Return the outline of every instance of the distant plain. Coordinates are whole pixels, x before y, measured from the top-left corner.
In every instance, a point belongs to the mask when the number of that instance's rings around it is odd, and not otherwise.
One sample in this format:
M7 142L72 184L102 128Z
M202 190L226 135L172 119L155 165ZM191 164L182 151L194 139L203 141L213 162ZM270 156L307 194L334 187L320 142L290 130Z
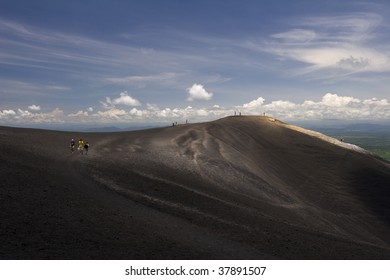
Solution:
M312 128L325 134L338 139L342 139L347 142L357 145L389 161L390 161L390 126L370 124L358 124L354 125L349 125L341 127L322 127L318 126Z

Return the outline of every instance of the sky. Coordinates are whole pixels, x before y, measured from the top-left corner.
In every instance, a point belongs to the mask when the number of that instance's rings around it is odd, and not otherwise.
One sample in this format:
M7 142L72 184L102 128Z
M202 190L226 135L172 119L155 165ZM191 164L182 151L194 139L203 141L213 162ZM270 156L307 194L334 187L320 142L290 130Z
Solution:
M0 124L10 125L33 124L80 124L139 123L192 122L213 120L236 113L268 115L287 121L349 120L360 121L390 121L389 81L390 65L390 2L385 0L356 1L278 0L207 0L186 1L172 0L86 0L82 1L68 0L0 0Z

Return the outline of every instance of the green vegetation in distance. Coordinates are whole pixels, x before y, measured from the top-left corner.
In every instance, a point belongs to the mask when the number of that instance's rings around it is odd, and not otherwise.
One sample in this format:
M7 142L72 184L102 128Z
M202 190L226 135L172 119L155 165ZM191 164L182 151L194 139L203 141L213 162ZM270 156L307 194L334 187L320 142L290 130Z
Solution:
M378 156L390 161L390 130L384 129L365 128L363 129L351 129L347 128L343 129L330 129L326 129L318 130L321 132L337 139L342 139L347 143L354 144L371 152Z

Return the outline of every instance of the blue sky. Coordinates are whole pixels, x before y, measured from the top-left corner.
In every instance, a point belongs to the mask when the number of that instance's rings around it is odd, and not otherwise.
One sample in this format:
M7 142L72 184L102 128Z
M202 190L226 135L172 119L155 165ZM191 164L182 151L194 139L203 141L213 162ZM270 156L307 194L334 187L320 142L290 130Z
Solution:
M388 1L276 1L237 1L229 0L189 1L115 0L73 1L38 0L32 1L0 0L0 123L7 124L42 123L140 123L182 121L186 119L193 121L211 120L231 114L235 111L247 114L268 114L284 120L322 120L326 119L390 121L389 89L390 55L389 19L390 5Z

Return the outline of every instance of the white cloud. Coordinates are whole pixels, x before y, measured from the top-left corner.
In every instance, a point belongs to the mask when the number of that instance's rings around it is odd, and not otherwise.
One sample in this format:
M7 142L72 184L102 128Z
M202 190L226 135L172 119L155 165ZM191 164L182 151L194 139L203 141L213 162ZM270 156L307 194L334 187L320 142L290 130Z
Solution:
M248 47L276 55L281 59L295 61L304 63L307 67L301 68L299 72L294 68L294 74L310 74L322 70L327 72L327 76L320 72L318 77L322 78L335 77L339 77L340 74L349 75L361 72L369 72L390 71L390 57L388 51L381 44L377 44L375 29L379 27L383 20L380 15L369 13L352 13L342 16L307 18L302 18L295 21L291 21L293 26L298 26L302 28L294 28L285 32L270 35L271 40L258 44L248 44Z
M147 103L147 109L152 111L156 111L160 109L159 108L156 104L153 104Z
M78 112L70 114L67 115L70 117L88 117L89 113L88 115L88 112L87 112L80 110Z
M49 112L45 113L30 113L29 112L28 117L32 122L37 123L61 123L66 122L66 118L64 113L63 110L59 109L60 108L55 108L55 109Z
M16 114L14 110L5 110L1 112L5 115L15 115Z
M316 34L315 31L311 30L299 29L294 29L289 31L281 33L270 35L274 38L287 40L293 42L305 42L310 41L316 38Z
M126 111L121 109L113 108L111 108L106 111L98 111L97 115L103 119L104 121L104 119L113 120L111 119L117 120L127 115Z
M172 80L176 79L180 74L175 73L171 72L165 72L158 74L154 75L136 76L131 76L115 78L107 78L106 80L115 84L136 85L144 86L145 85L149 83L157 83L155 82L161 83L172 82Z
M63 111L57 108L52 111L45 113L30 112L30 111L20 109L14 110L6 110L0 111L0 119L8 122L23 123L61 123L66 121L66 117L63 112Z
M136 108L132 108L129 112L129 113L131 116L142 117L144 115L144 111L143 110L139 110Z
M279 110L279 111L295 109L297 105L295 103L288 101L279 100L277 101L272 101L271 103L264 106L265 108L273 110Z
M120 97L115 99L114 99L112 103L116 105L136 106L140 106L141 104L139 101L131 97L127 92L128 91L123 91L125 92L120 93Z
M26 117L34 115L28 111L23 111L25 110L18 109L18 115L22 116L20 117Z
M213 94L208 92L204 89L203 85L199 84L193 84L192 87L187 89L189 95L187 100L189 101L200 100L209 100L212 98Z
M267 103L263 97L258 98L242 105L227 107L219 106L203 107L191 106L171 108L161 108L155 104L147 104L142 108L132 108L128 110L112 107L110 108L106 107L96 113L80 110L75 113L71 113L66 115L58 108L50 112L41 112L27 111L20 109L15 110L11 109L0 111L0 120L5 122L34 123L45 123L52 122L56 123L80 121L97 123L124 122L141 122L145 123L150 122L184 122L188 120L193 123L199 121L205 121L212 120L232 115L238 111L245 115L261 115L265 112L268 115L286 121L336 119L343 120L366 121L364 120L379 121L390 120L390 102L386 99L360 99L350 96L343 96L332 93L326 93L323 97L318 100L307 100L300 103L296 103L286 100L275 100Z
M342 96L338 96L337 94L328 93L323 96L321 103L326 106L343 107L344 107L354 102L354 103L358 103L362 102L358 99L351 97Z
M196 112L197 116L205 117L209 115L209 112L205 109L198 109Z
M19 80L0 78L0 82L2 86L3 93L14 96L17 95L21 96L22 95L30 97L39 97L43 95L51 95L56 92L68 91L72 88L61 86L56 86L48 85L44 83L34 82L36 83L27 82Z
M343 37L354 38L355 34L360 34L371 31L381 24L383 17L375 13L364 12L350 13L342 15L336 16L310 17L302 18L295 22L296 24L309 26L326 30L332 34L338 38L341 36ZM348 31L348 33L344 33L344 31Z
M11 116L15 116L16 114L17 113L13 110L5 110L1 111L0 109L0 119L9 117Z
M33 104L33 105L27 107L31 110L36 111L40 111L41 109L39 105L37 105Z
M379 100L375 98L363 100L349 96L342 96L332 93L326 93L320 101L307 100L300 104L284 100L277 100L267 104L260 102L257 104L256 100L262 101L262 98L257 99L245 104L241 107L238 107L243 114L262 114L262 112L266 112L267 114L286 121L297 120L318 120L329 119L352 120L390 120L390 105L388 99L383 99ZM253 106L249 106L249 104L253 104Z
M389 106L389 104L388 100L384 99L379 100L375 98L371 98L373 99L364 100L363 103L363 104L367 105L371 106L369 105L378 106Z
M251 109L255 109L259 107L264 104L265 99L263 97L259 97L259 98L243 105L243 108Z
M129 95L127 91L125 91L120 93L120 97L116 98L112 100L110 97L106 97L106 102L102 102L101 100L101 104L106 108L112 108L116 106L114 105L136 106L140 106L142 104L136 99L135 99Z

